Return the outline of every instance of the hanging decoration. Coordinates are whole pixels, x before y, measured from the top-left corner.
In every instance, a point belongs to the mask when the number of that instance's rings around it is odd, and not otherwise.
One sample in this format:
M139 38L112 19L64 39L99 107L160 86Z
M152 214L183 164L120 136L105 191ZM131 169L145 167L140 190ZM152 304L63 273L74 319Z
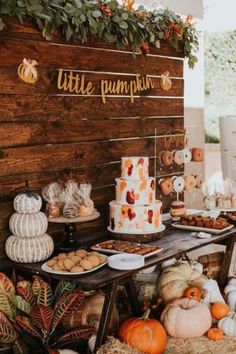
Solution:
M169 71L165 71L161 76L160 84L162 89L166 91L169 91L172 87L172 80L171 80Z
M38 64L36 60L32 60L24 58L22 63L19 65L18 70L18 75L20 79L27 83L33 84L36 83L36 82L38 78L38 73L36 67Z
M93 1L83 0L62 0L52 1L38 0L30 1L30 6L28 0L23 0L19 1L11 1L5 2L4 6L0 6L0 31L4 29L5 25L3 16L17 17L22 24L25 19L29 20L37 26L46 40L51 40L55 32L60 33L67 41L72 40L78 40L85 44L91 36L96 36L108 43L113 44L119 49L126 49L131 47L134 55L139 48L146 55L151 47L159 47L162 40L166 41L175 49L182 52L188 60L189 67L193 68L198 59L194 54L198 49L199 45L198 38L198 33L193 24L192 17L188 16L185 22L179 15L167 9L162 9L151 11L146 10L143 6L134 6L134 0L126 0L121 4L116 0Z

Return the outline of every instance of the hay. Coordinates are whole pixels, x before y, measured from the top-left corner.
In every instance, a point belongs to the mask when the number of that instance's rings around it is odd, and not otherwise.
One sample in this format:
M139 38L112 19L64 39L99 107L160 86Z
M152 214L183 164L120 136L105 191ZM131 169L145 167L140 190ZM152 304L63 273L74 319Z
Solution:
M142 353L128 345L124 343L122 343L117 339L116 339L113 337L108 337L108 338L105 344L100 347L96 354L142 354Z
M167 346L163 354L236 354L236 337L232 337L224 336L224 339L219 341L213 341L204 336L194 339L183 339L169 338Z

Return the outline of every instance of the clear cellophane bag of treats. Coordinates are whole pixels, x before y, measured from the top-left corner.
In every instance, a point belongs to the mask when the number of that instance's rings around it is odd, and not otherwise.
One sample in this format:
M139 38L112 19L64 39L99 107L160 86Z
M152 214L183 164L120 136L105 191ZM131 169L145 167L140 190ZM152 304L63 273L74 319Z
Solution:
M91 184L87 184L85 182L84 184L80 184L79 189L80 202L79 211L79 215L82 216L88 216L94 213L94 203L92 199L91 198L91 194L92 188Z
M49 218L56 218L61 216L61 211L63 203L62 202L61 197L61 193L62 187L60 183L56 182L53 182L49 184L42 188L42 195L43 199L47 202L46 208L46 212L47 212Z

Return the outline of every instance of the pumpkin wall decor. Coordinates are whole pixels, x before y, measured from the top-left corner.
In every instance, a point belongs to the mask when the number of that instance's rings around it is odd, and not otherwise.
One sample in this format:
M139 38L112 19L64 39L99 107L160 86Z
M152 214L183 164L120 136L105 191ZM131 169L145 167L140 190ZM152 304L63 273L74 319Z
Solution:
M184 292L188 287L195 286L201 288L207 278L203 275L196 269L193 269L190 264L185 263L181 263L170 267L165 268L162 273L158 281L158 296L166 303L178 298L182 297Z
M207 332L207 337L212 340L217 341L223 339L224 335L223 331L221 329L217 328L210 328Z
M235 278L231 278L226 286L224 290L224 294L225 294L227 301L228 306L229 304L229 309L232 311L236 311L236 280Z
M21 80L27 83L33 84L37 81L38 77L38 73L36 67L38 64L36 60L32 60L24 58L22 63L19 65L18 70L18 75Z
M199 337L206 333L212 324L212 319L210 310L207 306L197 301L186 298L180 298L182 299L177 299L172 302L167 304L161 315L161 320L168 334L173 337L180 338L192 338Z
M42 261L49 257L52 253L54 248L53 240L46 232L48 225L47 217L40 210L42 203L41 196L26 189L24 192L16 196L13 204L16 211L11 217L9 223L10 230L13 234L6 240L5 249L7 255L12 261L23 263L29 263Z
M131 318L125 321L122 325L119 332L119 336L121 340L126 343L144 353L149 354L160 354L164 352L165 347L167 343L167 335L165 330L161 323L154 319L150 319L148 318L150 311L149 309L142 318Z

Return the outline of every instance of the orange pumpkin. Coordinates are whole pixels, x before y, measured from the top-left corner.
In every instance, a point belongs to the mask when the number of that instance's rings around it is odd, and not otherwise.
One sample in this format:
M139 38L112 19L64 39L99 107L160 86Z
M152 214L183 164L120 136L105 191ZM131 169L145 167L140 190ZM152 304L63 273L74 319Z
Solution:
M184 291L183 296L184 297L195 300L196 301L200 302L202 297L201 289L197 287L189 287Z
M164 352L165 347L167 343L167 335L165 330L161 323L154 319L148 319L150 311L149 309L142 318L131 318L125 321L122 325L119 332L119 336L122 341L128 344L142 352L148 354L160 354Z
M212 316L216 319L219 320L227 315L229 311L229 308L227 304L219 302L217 302L213 304L210 309L211 311Z
M217 341L223 339L224 335L223 331L221 329L217 328L210 328L207 332L207 337L212 340Z

